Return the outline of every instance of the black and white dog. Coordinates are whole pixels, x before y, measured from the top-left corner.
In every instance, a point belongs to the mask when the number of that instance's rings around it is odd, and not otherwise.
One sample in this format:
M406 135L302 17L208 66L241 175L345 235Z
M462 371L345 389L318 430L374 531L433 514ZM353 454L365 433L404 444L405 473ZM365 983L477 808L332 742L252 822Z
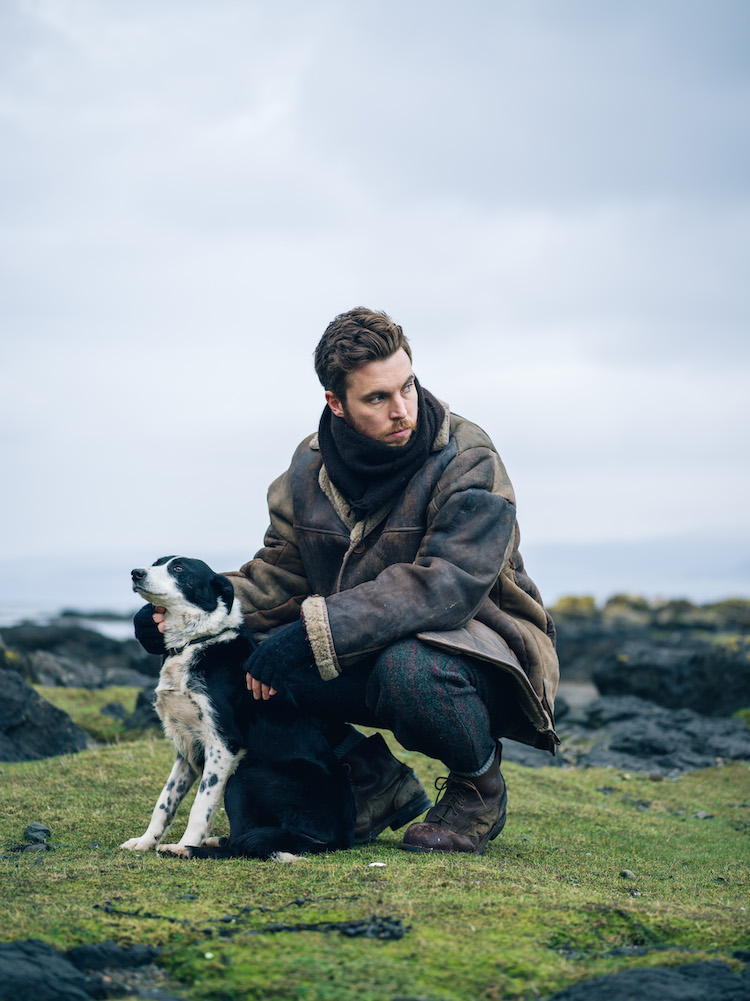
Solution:
M150 567L132 570L132 588L147 601L166 608L164 639L167 651L158 680L156 707L164 729L176 746L177 758L144 834L123 843L122 848L141 851L158 846L158 851L184 857L272 857L279 853L318 852L352 847L354 836L354 802L348 778L319 729L281 691L266 701L256 701L246 689L243 665L256 644L242 625L242 615L229 580L197 559L164 556ZM200 783L185 832L177 844L159 844L185 795L199 775ZM229 838L209 838L212 822L223 795L230 826Z

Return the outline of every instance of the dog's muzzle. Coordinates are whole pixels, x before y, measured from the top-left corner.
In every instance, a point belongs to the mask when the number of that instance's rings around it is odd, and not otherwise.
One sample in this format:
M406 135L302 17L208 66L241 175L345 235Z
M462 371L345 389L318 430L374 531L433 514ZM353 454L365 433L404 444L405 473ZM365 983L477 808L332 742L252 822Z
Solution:
M132 586L134 591L138 591L140 585L144 582L148 575L148 570L140 568L131 570Z

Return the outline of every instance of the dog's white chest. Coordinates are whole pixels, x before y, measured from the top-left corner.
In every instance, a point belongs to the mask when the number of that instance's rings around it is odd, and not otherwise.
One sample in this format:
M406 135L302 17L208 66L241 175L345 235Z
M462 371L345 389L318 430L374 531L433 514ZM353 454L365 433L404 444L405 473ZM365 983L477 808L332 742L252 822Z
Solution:
M156 693L156 707L165 731L181 754L198 770L202 769L204 748L211 742L215 729L209 700L199 688L190 684L189 670L192 654L186 650L167 658L162 667Z

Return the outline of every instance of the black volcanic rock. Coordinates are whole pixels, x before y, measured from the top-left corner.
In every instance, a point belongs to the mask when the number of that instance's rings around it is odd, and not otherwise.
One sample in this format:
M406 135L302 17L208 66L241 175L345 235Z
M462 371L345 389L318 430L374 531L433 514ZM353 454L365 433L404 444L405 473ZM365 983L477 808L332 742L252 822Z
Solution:
M556 622L557 648L562 678L567 681L587 681L591 679L594 671L599 665L618 653L636 636L648 642L649 634L648 630L642 627L630 627L613 624L600 619L588 620L573 620L563 619Z
M611 766L621 770L670 775L708 767L734 760L750 761L750 727L740 720L711 718L687 709L670 709L634 696L609 696L600 698L566 716L560 727L562 758L580 766ZM566 737L572 747L584 740L588 745L586 750L575 753L566 749Z
M573 767L610 766L622 771L671 776L732 761L750 761L750 727L738 719L708 717L687 709L670 709L634 696L603 696L575 709L568 707L559 719L556 728L562 742L555 755L508 739L503 740L503 759L528 767Z
M602 695L634 695L670 708L687 708L708 716L730 716L739 708L750 706L750 658L744 644L734 648L683 638L674 643L656 643L639 639L626 642L620 650L606 655L592 672L593 681Z
M548 1001L647 1001L747 1001L750 997L750 977L747 968L740 977L725 963L717 961L691 963L672 968L664 967L651 967L627 970L581 982L552 996Z
M160 950L154 947L137 945L131 948L123 948L112 942L103 942L97 945L76 947L64 954L41 940L29 939L17 942L0 943L0 1001L86 1001L111 997L109 985L94 971L124 969L147 966L155 961ZM161 993L165 1001L172 996Z
M0 682L3 696L0 700L0 761L19 761L34 760L78 751L88 747L89 739L85 732L75 725L68 715L45 700L14 670L0 670Z
M34 684L53 687L101 688L115 685L131 687L140 687L152 681L150 675L124 667L110 666L102 667L93 662L55 654L45 650L36 650L26 654L27 661L26 678Z
M160 658L148 655L135 640L116 640L62 619L48 625L26 623L2 629L2 639L5 645L22 658L24 678L36 684L92 688L120 685L142 687L159 674Z
M133 712L124 719L125 728L130 730L134 729L161 728L161 721L155 708L156 696L156 684L144 688L138 694Z

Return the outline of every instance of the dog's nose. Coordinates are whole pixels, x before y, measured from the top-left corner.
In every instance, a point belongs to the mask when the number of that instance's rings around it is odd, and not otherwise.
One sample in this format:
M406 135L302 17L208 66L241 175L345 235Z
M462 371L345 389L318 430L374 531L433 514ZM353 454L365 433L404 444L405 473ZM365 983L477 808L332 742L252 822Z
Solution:
M134 581L139 581L146 577L147 573L147 569L133 569L131 572L131 576Z

